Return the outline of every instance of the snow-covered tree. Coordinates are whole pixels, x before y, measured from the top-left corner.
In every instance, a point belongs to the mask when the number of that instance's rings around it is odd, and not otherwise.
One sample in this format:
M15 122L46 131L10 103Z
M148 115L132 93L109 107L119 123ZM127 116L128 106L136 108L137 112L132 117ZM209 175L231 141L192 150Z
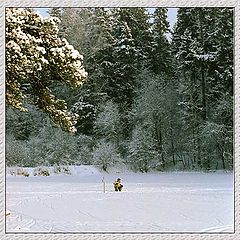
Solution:
M111 29L110 28L109 32L112 36L112 44L104 48L99 51L95 58L97 63L100 65L102 73L100 76L100 78L104 77L105 83L103 86L104 90L107 94L114 102L122 105L129 108L131 104L133 99L134 79L134 75L136 70L135 61L136 58L135 55L136 52L133 39L131 33L131 31L126 22L122 22L116 17Z
M164 73L170 75L174 74L174 70L172 65L171 52L170 44L167 38L166 34L170 32L169 26L169 22L167 20L167 9L165 8L156 8L153 14L152 33L152 45L151 49L150 66L149 66L152 71L156 73Z
M135 63L137 67L143 67L147 62L152 45L152 41L151 43L152 38L150 28L150 14L146 8L117 8L113 10L113 15L119 20L120 24L125 23L128 27L131 34L132 40L134 44L135 52Z
M117 105L112 102L113 101L108 101L102 106L101 110L96 119L95 124L95 129L98 135L105 138L106 140L110 141L115 144L118 145L121 132L120 125L120 116L119 111Z
M160 155L156 149L156 142L152 133L151 129L146 126L136 126L133 131L132 136L132 140L129 142L128 147L128 153L129 151L128 159L133 170L138 171L144 172L148 172L151 169L161 168L162 164L163 164L160 159Z
M6 11L6 105L13 107L23 111L27 110L23 104L23 100L26 99L37 106L49 115L52 120L66 130L72 132L76 131L75 126L77 116L68 112L66 102L57 98L52 92L51 87L57 84L64 83L74 87L78 87L82 85L87 75L82 65L82 55L69 44L66 39L62 39L58 37L58 29L57 24L59 20L55 17L43 18L37 13L30 9L14 8L7 8Z
M142 85L141 89L139 89L138 93L138 97L136 98L135 103L133 110L134 119L143 125L149 125L148 129L156 140L155 145L158 151L161 158L162 166L164 167L165 163L165 152L164 148L166 139L165 135L169 126L168 125L168 117L170 109L168 106L168 102L170 102L170 99L168 99L167 90L168 86L166 85L164 77L155 75L151 75L147 72L138 77L142 80Z
M100 165L103 170L106 171L107 171L110 166L112 166L120 161L121 161L120 155L117 150L114 144L110 142L105 140L106 139L101 139L93 149L93 160L95 164Z
M101 8L63 8L61 14L60 32L74 47L76 49L83 54L83 59L85 68L89 74L87 80L83 86L75 90L69 89L58 88L57 91L60 96L67 96L68 105L71 106L71 112L79 115L78 121L76 127L80 134L93 134L93 127L96 116L97 109L100 103L104 100L106 95L105 90L106 76L103 75L100 64L97 63L95 55L102 49L104 49L109 44L108 39L109 38L108 34L111 26L108 13Z

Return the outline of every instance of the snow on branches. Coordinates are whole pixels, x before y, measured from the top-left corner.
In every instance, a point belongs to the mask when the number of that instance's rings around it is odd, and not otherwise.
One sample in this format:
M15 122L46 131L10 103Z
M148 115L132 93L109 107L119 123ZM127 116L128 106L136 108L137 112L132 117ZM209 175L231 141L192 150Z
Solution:
M78 87L85 81L87 74L82 65L83 56L68 43L66 39L62 39L58 37L58 27L59 19L55 17L43 18L31 9L15 8L7 8L6 11L6 98L6 104L22 111L28 111L23 105L24 99L31 100L31 102L48 114L55 124L61 126L64 130L72 132L76 131L75 127L77 116L68 112L66 102L55 97L50 88L56 86L57 83L64 83L74 87Z

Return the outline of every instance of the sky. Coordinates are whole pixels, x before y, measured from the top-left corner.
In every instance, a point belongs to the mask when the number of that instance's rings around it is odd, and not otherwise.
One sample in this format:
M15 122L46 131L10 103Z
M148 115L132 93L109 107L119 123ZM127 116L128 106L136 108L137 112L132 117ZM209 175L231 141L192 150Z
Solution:
M176 22L177 12L178 8L168 8L168 20L170 24L170 29L173 29L173 27ZM48 16L47 9L49 8L37 8L37 9L43 17L47 17Z
M173 29L174 24L176 23L177 17L177 12L178 8L168 8L168 20L170 24L170 28Z

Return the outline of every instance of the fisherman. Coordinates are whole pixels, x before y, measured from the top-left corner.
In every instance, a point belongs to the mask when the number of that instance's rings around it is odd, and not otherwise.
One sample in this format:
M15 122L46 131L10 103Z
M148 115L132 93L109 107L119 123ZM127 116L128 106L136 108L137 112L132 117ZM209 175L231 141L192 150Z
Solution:
M121 180L122 179L118 178L117 179L114 183L113 182L115 191L121 191L123 187L122 183L121 185Z

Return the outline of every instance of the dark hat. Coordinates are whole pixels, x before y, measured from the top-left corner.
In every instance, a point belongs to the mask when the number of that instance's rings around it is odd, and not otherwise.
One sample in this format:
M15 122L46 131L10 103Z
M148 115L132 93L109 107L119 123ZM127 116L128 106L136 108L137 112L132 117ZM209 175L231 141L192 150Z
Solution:
M122 180L119 178L117 178L117 181Z

